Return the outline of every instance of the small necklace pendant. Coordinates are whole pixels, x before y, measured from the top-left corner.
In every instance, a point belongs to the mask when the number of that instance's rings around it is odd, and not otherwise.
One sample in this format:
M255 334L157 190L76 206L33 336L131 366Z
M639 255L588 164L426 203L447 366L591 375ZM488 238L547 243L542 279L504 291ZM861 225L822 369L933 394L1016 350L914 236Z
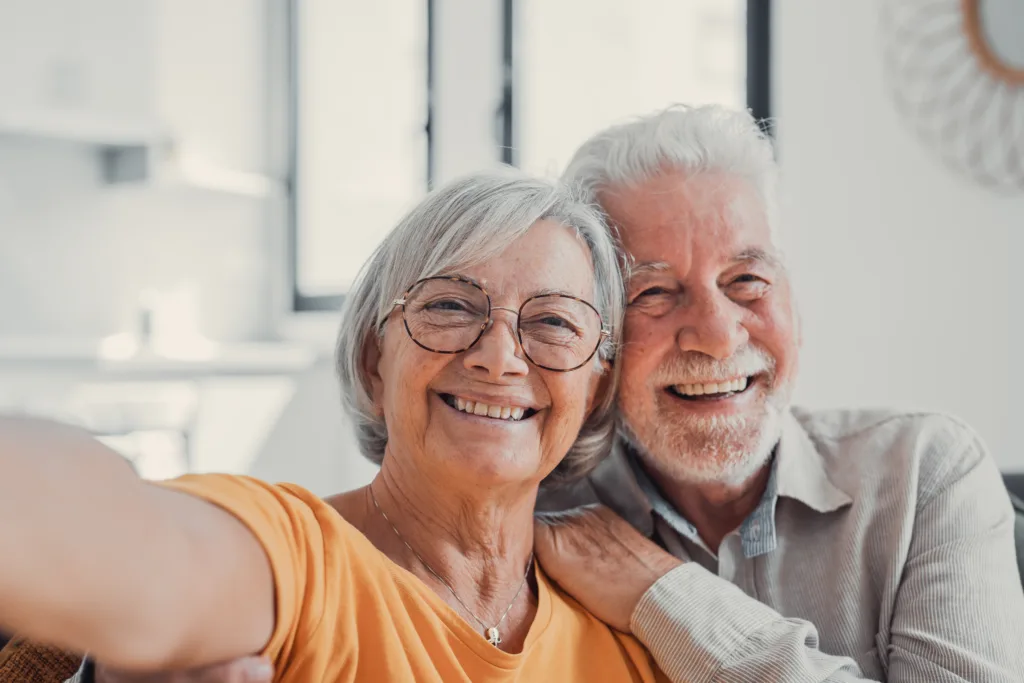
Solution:
M486 635L488 642L492 645L496 647L501 644L502 640L499 633L497 627L491 627L486 631Z

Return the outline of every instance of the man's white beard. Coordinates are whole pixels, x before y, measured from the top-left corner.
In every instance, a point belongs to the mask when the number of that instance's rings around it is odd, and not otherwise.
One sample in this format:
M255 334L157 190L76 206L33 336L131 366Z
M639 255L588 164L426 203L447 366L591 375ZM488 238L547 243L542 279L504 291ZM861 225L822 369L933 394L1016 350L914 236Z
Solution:
M781 435L783 415L789 406L790 385L776 386L776 361L765 349L747 344L726 360L716 360L702 354L692 352L667 361L652 375L651 385L658 387L689 377L712 377L761 376L761 386L752 387L751 391L765 391L759 402L742 414L718 415L677 414L647 415L644 424L630 424L623 418L620 431L629 443L652 469L676 481L700 484L714 483L732 485L742 484L766 464Z
M748 480L767 463L781 435L782 423L782 410L769 399L757 414L707 417L688 416L671 424L659 423L644 430L646 439L642 441L625 421L621 426L621 434L648 466L674 481L702 484L714 483L728 485L738 485Z

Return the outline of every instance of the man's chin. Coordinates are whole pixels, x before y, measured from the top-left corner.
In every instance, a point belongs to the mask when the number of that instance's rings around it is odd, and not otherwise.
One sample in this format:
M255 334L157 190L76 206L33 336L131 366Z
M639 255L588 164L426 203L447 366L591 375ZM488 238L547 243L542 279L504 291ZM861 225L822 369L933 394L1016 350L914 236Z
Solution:
M641 436L627 425L621 430L624 438L650 466L675 481L696 484L713 484L737 486L750 479L768 463L781 434L781 416L771 409L753 425L746 421L722 420L687 421L686 425L674 424L670 430L654 430Z
M680 460L670 463L659 463L662 472L673 481L698 485L713 485L731 487L740 487L758 473L770 461L771 451L766 454L752 454L748 457L714 461L697 455L692 459Z

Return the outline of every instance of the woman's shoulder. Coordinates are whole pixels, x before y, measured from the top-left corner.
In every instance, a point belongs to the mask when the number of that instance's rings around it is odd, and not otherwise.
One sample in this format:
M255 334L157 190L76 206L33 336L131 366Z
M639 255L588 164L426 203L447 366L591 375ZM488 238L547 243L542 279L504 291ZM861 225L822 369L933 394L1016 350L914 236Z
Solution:
M327 545L341 542L357 553L363 554L369 550L363 547L366 539L350 521L345 504L353 492L323 499L302 486L290 483L271 483L246 475L205 473L185 475L181 477L156 483L158 486L200 498L225 510L237 518L255 534L264 546L271 544L301 545L317 554Z
M194 496L225 507L232 507L243 503L270 511L276 509L283 511L314 511L323 505L323 501L306 489L295 484L285 483L271 483L246 475L218 473L186 474L176 478L152 483L157 486Z

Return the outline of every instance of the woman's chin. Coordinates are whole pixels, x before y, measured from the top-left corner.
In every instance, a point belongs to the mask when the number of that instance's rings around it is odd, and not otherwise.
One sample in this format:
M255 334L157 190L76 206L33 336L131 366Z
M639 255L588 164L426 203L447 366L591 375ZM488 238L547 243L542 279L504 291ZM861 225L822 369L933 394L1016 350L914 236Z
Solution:
M471 444L461 443L451 447L443 458L451 476L459 479L470 488L477 487L483 489L520 483L527 484L539 484L550 468L545 468L539 457L524 455L525 449L496 448L494 444L481 444L479 448L473 448Z

